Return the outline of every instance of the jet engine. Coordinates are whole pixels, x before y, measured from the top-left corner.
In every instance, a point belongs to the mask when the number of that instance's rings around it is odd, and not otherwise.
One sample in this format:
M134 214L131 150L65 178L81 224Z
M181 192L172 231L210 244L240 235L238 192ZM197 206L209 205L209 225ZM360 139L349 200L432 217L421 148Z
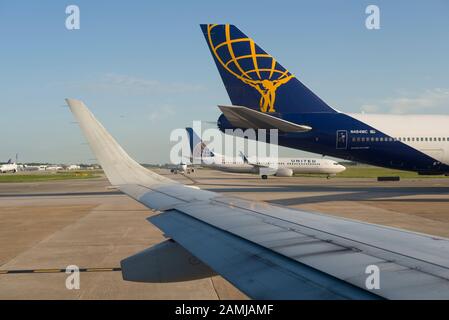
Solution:
M293 174L293 170L288 168L280 168L276 171L275 176L280 177L291 177Z
M225 114L221 114L218 119L217 121L217 125L218 129L222 132L225 132L226 129L235 129L232 125L224 115Z

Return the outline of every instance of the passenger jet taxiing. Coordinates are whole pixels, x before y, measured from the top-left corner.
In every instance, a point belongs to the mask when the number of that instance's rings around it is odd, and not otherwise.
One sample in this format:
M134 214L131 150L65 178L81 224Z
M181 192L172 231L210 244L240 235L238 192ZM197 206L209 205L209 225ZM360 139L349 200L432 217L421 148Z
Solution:
M240 150L240 157L231 157L217 153L208 149L206 145L199 136L191 127L186 128L189 139L190 151L192 156L192 160L198 160L202 166L222 171L236 173L250 173L260 175L262 179L266 179L270 175L274 175L280 177L289 177L295 174L325 174L329 177L341 172L347 169L335 161L329 159L309 158L294 158L266 157L262 158L254 156L247 157Z
M201 27L233 106L219 106L222 112L217 122L220 130L241 128L266 129L278 128L279 132L278 143L283 146L389 168L413 171L423 174L449 174L449 115L402 115L380 114L347 114L334 109L312 92L287 70L236 27L228 24L208 24Z

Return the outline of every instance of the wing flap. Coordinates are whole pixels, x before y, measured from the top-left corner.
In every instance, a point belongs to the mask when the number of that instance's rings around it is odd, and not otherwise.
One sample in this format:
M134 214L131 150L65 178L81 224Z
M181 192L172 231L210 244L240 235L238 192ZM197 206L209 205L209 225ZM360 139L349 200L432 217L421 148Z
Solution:
M390 279L382 282L382 287L374 293L389 299L442 298L449 298L449 261L438 265L439 253L449 249L448 240L385 227L317 214L273 206L265 203L258 203L237 198L216 196L207 200L189 201L179 204L173 205L171 209L205 223L212 227L247 241L336 278L347 282L362 289L366 289L367 267L373 264L379 268L382 279ZM416 286L429 287L437 290L413 292L399 289ZM144 196L136 199L152 209L154 204ZM396 247L392 242L402 244ZM208 262L198 257L206 264Z
M267 249L223 231L201 221L188 216L175 210L171 210L149 218L151 222L218 273L228 280L250 297L258 299L379 299L379 297L326 274L290 260Z

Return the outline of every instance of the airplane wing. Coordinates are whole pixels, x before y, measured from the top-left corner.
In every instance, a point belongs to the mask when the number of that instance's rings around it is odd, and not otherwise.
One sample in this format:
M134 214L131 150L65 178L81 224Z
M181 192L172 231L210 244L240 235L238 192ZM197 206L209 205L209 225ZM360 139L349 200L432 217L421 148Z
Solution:
M187 186L161 176L142 167L128 155L79 100L66 99L93 151L111 183L124 193L159 213L147 219L172 239L122 261L124 279L133 280L133 274L154 269L154 265L162 261L167 264L161 267L182 273L184 267L168 263L170 254L181 248L198 259L205 274L218 273L251 298L262 299L449 299L449 239L387 227L272 205L263 202L249 201ZM159 259L136 259L157 251ZM156 272L163 272L160 265Z
M226 106L218 105L219 108L232 125L238 128L269 129L277 129L283 132L304 132L309 131L313 128L309 126L296 124L273 116L268 114L244 107L240 106Z

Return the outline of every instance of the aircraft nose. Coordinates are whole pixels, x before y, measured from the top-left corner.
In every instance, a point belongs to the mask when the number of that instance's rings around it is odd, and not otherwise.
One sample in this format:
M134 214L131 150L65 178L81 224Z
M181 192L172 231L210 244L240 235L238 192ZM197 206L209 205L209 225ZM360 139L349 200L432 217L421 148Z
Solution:
M337 172L342 172L346 170L346 167L342 165L338 164L340 165L337 166L339 171Z

